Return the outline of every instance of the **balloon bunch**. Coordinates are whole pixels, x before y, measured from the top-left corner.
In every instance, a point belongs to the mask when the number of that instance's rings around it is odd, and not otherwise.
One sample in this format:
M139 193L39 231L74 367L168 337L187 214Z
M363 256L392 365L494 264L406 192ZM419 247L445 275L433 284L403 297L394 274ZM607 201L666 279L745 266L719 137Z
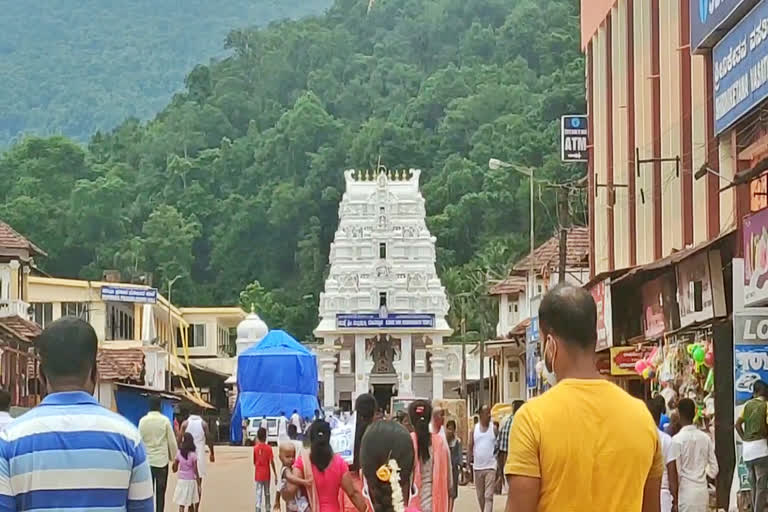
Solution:
M646 357L636 362L634 370L646 380L656 378L658 372L658 368L663 361L659 347L655 347L651 353Z
M714 353L711 344L708 348L705 344L699 343L694 343L687 347L688 354L691 356L695 364L695 368L697 373L701 372L703 365L711 369L714 365Z
M711 392L714 388L714 353L712 344L696 343L688 346L687 349L688 353L695 363L695 373L702 373L704 366L708 369L707 375L704 386L704 391Z

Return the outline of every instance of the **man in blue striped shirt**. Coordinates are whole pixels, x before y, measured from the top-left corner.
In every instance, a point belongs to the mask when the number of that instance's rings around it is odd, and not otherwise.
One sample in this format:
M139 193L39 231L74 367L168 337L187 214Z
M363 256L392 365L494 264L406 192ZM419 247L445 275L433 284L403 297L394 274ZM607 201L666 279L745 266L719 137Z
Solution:
M154 508L150 468L138 430L124 418L100 406L93 396L97 380L96 359L98 344L96 333L89 324L79 319L67 317L58 320L45 329L36 342L41 358L41 375L47 387L48 395L39 406L8 425L0 435L0 512L68 509L82 511L94 510L116 512L152 512Z

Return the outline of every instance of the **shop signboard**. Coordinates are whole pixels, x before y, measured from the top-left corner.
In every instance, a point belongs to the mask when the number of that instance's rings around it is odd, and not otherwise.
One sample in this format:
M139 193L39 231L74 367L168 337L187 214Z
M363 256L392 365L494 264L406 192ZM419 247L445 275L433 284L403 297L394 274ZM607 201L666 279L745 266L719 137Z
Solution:
M739 22L713 49L714 116L715 132L720 134L749 112L760 102L768 96L768 0L763 0L746 15Z
M759 380L768 381L768 308L753 308L739 312L735 312L733 316L734 350L734 396L735 418L740 415L745 402L751 398L753 384ZM740 486L741 490L749 489L749 484L741 455L741 448L737 439L736 449Z
M612 347L610 350L610 374L614 376L637 376L635 369L635 364L652 353L653 347L644 347L626 346L624 347Z
M585 115L566 115L561 117L561 160L564 162L584 162L588 161L588 117Z
M685 327L695 323L709 320L727 315L726 309L720 250L711 250L698 253L681 262L676 266L677 286L677 298L680 315L680 327Z
M153 288L140 288L112 286L101 286L101 299L106 302L117 302L138 303L155 304L157 301L158 290Z
M734 313L734 383L735 403L737 407L743 404L752 397L752 385L759 380L768 381L768 311L761 308L756 311Z
M612 315L610 277L594 285L590 290L597 307L597 336L596 351L601 351L613 347Z
M690 0L690 43L693 50L700 48L711 48L727 31L757 0Z
M529 326L526 330L526 386L529 388L536 388L538 385L538 380L536 368L536 351L538 343L533 338L532 328Z
M748 307L763 305L768 301L768 208L748 216L743 220L744 274L744 305Z
M435 314L386 314L374 313L372 314L337 314L336 317L337 328L369 328L373 329L384 328L434 328L435 324Z

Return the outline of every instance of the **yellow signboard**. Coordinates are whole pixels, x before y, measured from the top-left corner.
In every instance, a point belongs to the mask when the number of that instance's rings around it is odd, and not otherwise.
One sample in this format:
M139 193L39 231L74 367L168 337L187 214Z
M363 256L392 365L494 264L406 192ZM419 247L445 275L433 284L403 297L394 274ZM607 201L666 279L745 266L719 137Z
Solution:
M636 363L650 354L652 347L639 348L632 346L627 346L623 347L612 347L610 350L610 363L611 375L618 376L636 376L638 375L634 368Z

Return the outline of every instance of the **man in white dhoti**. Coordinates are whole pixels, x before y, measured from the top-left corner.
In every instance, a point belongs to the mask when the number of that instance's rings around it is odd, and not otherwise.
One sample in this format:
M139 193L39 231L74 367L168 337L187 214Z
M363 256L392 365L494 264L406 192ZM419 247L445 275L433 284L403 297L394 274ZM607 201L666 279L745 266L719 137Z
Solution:
M203 480L207 474L207 463L205 449L206 445L209 447L210 455L209 459L211 463L215 463L214 443L209 431L207 423L196 413L192 413L182 424L180 437L182 438L186 432L190 433L194 439L197 457L197 464L199 477L198 482L198 487L200 498L202 495L202 486Z

